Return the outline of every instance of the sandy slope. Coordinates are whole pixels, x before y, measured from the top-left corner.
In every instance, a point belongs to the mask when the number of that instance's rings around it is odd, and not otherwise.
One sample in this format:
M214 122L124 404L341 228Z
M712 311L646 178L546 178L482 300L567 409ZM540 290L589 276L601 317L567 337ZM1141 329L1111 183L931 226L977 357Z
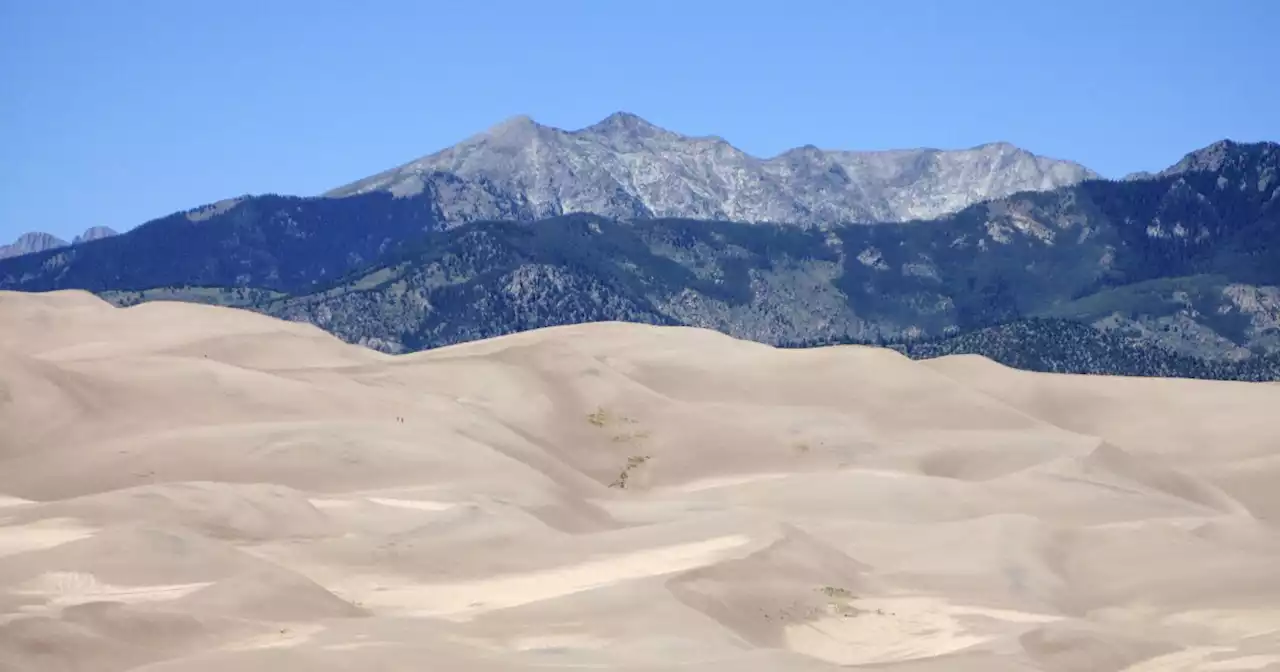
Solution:
M551 329L394 358L341 343L313 328L228 309L159 303L117 310L85 293L0 294L0 670L521 670L569 667L638 670L821 670L847 666L893 671L992 670L1113 671L1280 670L1280 388L1274 385L1056 376L1013 371L974 357L912 362L888 351L851 347L785 352L700 330L600 324Z

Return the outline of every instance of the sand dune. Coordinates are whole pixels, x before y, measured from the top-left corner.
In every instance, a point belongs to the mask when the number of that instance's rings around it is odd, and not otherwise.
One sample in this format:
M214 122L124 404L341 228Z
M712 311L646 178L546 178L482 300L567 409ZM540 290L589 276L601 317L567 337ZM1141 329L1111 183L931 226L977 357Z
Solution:
M394 358L342 343L315 328L230 309L162 302L118 310L85 293L0 294L0 670L527 670L544 668L798 670L1174 672L1197 670L1280 670L1280 433L1274 422L1280 391L1277 385L1032 374L965 356L916 363L889 351L854 346L787 352L702 330L607 323L553 328Z

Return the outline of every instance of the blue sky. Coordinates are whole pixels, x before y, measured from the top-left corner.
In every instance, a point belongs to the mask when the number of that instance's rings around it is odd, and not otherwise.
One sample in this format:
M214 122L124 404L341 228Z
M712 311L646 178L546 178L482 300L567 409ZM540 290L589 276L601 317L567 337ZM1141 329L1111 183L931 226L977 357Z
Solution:
M1164 167L1189 151L1225 137L1243 141L1280 140L1280 4L1272 0L946 1L565 1L455 2L291 0L176 2L169 0L0 0L0 242L30 229L66 236L97 224L125 229L174 211L245 193L314 194L449 145L516 113L559 127L580 128L622 109L684 134L717 134L749 152L767 156L808 142L825 148L964 147L1004 139L1039 153L1077 160L1109 176Z

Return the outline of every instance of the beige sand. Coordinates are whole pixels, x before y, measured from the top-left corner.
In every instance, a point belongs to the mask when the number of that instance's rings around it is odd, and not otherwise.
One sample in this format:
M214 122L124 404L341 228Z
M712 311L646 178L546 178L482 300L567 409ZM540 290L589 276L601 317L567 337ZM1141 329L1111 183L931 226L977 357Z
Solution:
M85 293L0 294L0 671L527 670L557 668L644 669L1136 672L1280 669L1280 385L1036 375L965 356L916 363L888 351L855 346L784 352L703 330L605 323L543 330L394 358L338 342L315 328L227 309L164 302L117 310Z

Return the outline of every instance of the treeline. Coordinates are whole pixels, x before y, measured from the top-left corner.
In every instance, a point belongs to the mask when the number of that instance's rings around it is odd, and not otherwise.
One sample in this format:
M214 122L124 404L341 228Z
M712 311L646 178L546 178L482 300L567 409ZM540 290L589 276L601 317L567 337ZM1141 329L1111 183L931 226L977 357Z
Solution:
M779 347L800 348L850 344L879 346L894 349L916 360L963 354L979 355L1013 368L1040 372L1103 375L1115 375L1247 381L1280 381L1280 356L1258 355L1240 361L1204 359L1178 353L1148 341L1140 341L1069 320L1036 318L1027 318L960 334L936 337L914 338L900 336L874 339L825 338L787 344Z

